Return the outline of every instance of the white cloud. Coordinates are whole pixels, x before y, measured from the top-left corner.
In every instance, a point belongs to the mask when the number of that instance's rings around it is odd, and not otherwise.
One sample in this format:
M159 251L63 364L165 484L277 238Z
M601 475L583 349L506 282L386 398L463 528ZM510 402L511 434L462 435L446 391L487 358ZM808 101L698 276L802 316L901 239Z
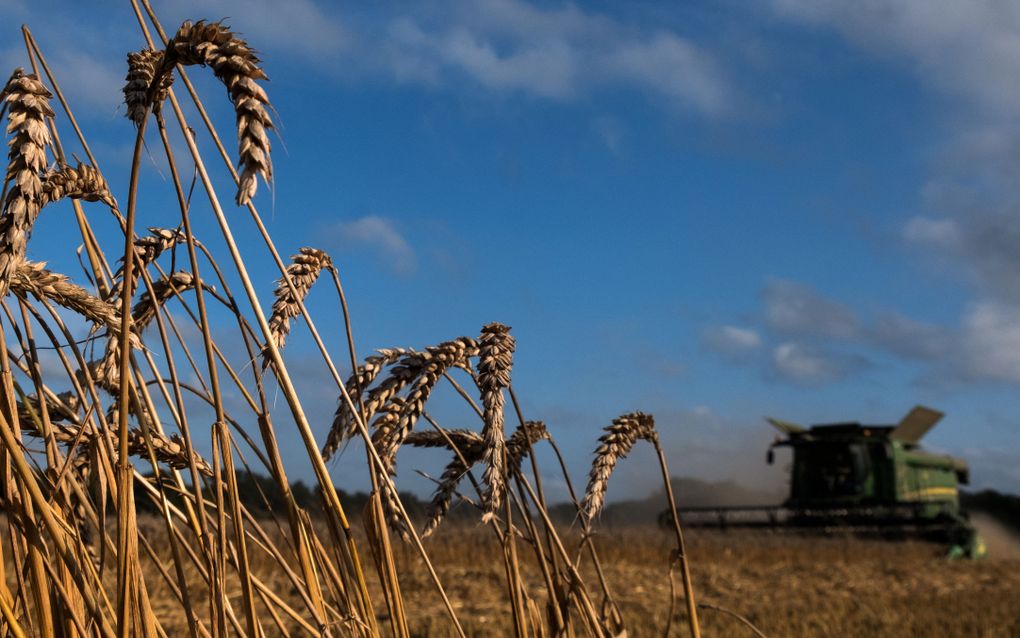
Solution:
M962 357L968 375L975 378L998 380L1020 383L1020 309L991 302L981 302L970 308L964 319L961 340Z
M706 329L702 334L702 342L707 348L731 358L740 359L752 354L760 349L762 345L762 339L758 332L751 329L727 325Z
M849 3L838 0L773 0L773 5L779 14L797 22L834 28L852 41L879 53L890 54L909 62L919 75L938 88L993 114L1014 114L1020 110L1020 85L1014 79L1020 75L1020 4L995 0L941 0L935 4L928 0L861 0Z
M417 259L414 249L399 231L391 220L382 217L371 215L351 221L338 222L330 227L327 231L333 241L342 249L350 249L365 247L373 251L395 273L405 276L413 274L417 268Z
M731 107L731 90L721 79L721 74L714 60L706 53L690 42L671 33L659 32L653 38L622 42L607 54L605 70L622 82L633 83L649 91L659 93L677 104L710 114L723 113Z
M826 351L791 342L786 342L777 346L773 352L773 364L775 373L784 380L801 385L821 385L842 380L855 373L869 366L866 359L860 355L848 354Z
M792 281L780 279L771 279L766 283L763 293L765 305L765 318L769 327L781 333L801 335L812 335L840 339L854 338L859 332L858 320L852 310L844 304L825 298L806 285Z
M940 248L955 248L960 245L961 237L961 232L956 222L950 219L936 219L920 216L915 216L908 221L904 229L904 238L911 242L926 244Z
M674 107L712 115L725 114L733 108L736 94L716 60L694 42L668 31L636 27L596 13L587 13L570 4L560 8L539 7L523 0L485 0L481 2L456 2L444 5L441 11L418 8L389 16L387 25L377 37L363 37L361 50L353 53L343 72L385 72L398 81L433 86L463 86L464 80L493 92L524 94L547 99L570 100L607 88L628 87Z
M939 115L940 128L932 133L938 156L932 163L933 172L921 190L921 204L932 210L907 221L903 236L909 241L940 249L934 256L948 255L971 277L981 296L1016 303L1020 298L1020 191L1016 176L1020 171L1020 142L1015 135L1020 123L1020 15L1020 3L997 0L868 0L850 3L833 0L771 0L776 15L798 24L834 30L848 41L913 72L922 82L951 99L930 104Z
M179 15L181 19L204 15L213 19L225 18L225 23L262 51L283 47L311 57L337 52L352 45L354 37L338 17L320 7L329 7L330 3L317 3L312 0L175 0L163 4L161 11L166 14Z

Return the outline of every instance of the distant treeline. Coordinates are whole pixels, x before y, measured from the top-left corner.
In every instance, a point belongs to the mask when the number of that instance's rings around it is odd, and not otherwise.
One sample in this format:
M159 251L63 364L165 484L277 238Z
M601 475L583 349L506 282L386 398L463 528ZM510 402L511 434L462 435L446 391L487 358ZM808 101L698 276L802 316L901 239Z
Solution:
M751 491L729 482L713 483L687 478L673 477L674 491L686 506L777 504L774 495ZM242 503L255 517L266 517L272 512L283 515L286 511L283 493L269 476L238 471L236 475L239 495ZM960 492L962 509L972 512L980 512L992 516L1008 527L1020 530L1020 496L1002 493L989 489L976 492ZM604 523L617 524L641 524L654 521L663 508L662 494L657 494L644 499L618 502L608 507L602 517ZM322 515L322 503L318 487L313 488L299 480L290 485L297 504L313 516ZM337 488L337 492L348 516L360 516L368 501L368 494L362 491L350 492ZM417 520L424 516L428 502L409 492L400 492L402 501L409 514ZM550 515L561 522L570 523L576 516L576 507L567 503L550 506ZM158 514L158 509L148 496L138 490L135 495L139 511ZM468 519L475 513L470 506L461 503L451 510L451 519ZM206 496L213 498L212 491L207 489Z
M287 511L283 492L272 478L265 475L239 470L236 474L237 488L240 501L254 517L266 517L272 513L283 515ZM289 486L297 505L313 516L321 516L323 509L319 486L309 487L305 482L298 480ZM363 491L350 492L337 488L338 495L348 516L360 516L369 499L369 495ZM410 492L400 492L401 499L409 514L414 518L423 517L428 503ZM160 509L142 489L136 487L135 498L139 512L158 514ZM167 489L171 502L179 503L180 498L175 491ZM203 491L206 497L212 499L215 495L210 487Z

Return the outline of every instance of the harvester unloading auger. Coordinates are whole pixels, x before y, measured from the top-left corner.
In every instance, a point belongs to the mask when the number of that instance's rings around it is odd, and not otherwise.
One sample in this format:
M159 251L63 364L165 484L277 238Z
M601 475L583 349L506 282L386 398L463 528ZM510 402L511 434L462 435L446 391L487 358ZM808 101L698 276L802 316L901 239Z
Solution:
M942 418L944 413L918 405L896 425L864 425L854 422L814 425L808 428L770 417L767 421L783 434L768 448L767 463L773 463L775 447L790 447L793 451L789 498L779 507L703 507L679 509L686 527L720 527L813 529L824 532L874 533L889 537L920 538L948 544L950 556L980 558L986 554L985 544L960 507L958 485L968 483L969 471L965 460L921 450L919 440Z

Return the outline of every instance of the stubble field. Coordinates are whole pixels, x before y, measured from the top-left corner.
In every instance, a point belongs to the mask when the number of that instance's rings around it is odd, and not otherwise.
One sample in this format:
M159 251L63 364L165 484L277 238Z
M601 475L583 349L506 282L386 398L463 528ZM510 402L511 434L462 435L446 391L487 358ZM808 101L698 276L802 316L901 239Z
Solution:
M1020 559L1013 549L992 542L993 556L982 562L945 560L938 545L810 536L690 530L688 548L698 603L742 614L768 637L886 636L963 637L1020 637ZM489 528L452 524L428 541L429 552L469 636L512 635L500 546ZM648 525L597 532L596 541L613 594L619 603L630 638L662 636L667 623L671 596L668 564L673 540L667 532ZM415 636L453 636L441 603L411 548L398 545L395 550L411 632ZM753 636L754 632L720 609L701 608L703 636ZM299 610L302 603L274 562L255 563L267 586ZM528 565L523 575L531 597L540 602L546 597L541 575ZM177 606L164 588L153 592L154 608ZM681 600L670 635L687 636ZM307 635L297 623L283 623L296 635ZM585 569L583 576L594 590L595 572ZM180 624L167 623L166 630L184 629L183 617ZM580 535L567 531L563 536L577 542ZM373 581L373 600L382 598ZM375 610L382 620L385 609Z

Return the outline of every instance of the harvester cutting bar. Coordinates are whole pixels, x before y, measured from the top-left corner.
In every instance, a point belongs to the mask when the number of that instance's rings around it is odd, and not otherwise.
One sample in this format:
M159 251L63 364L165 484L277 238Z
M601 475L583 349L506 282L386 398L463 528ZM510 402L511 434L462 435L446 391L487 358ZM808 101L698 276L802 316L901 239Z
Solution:
M906 503L892 506L811 509L807 508L765 507L709 507L683 508L679 510L684 526L691 527L796 529L805 528L827 531L871 531L934 532L951 528L954 520L926 503Z

